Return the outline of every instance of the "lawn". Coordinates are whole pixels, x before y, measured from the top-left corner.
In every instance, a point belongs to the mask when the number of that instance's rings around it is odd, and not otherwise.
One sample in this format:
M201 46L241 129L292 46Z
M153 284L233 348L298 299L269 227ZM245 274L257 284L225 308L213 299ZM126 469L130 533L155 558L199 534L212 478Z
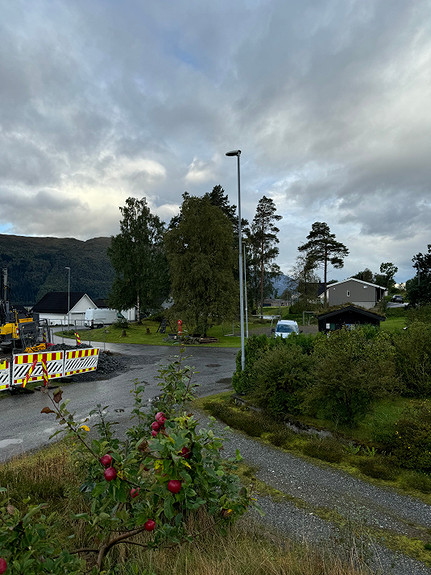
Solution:
M166 328L166 333L162 334L159 330L160 323L146 318L141 325L134 323L130 323L128 328L124 330L116 325L108 326L104 328L89 330L85 329L78 331L80 338L83 343L92 342L141 344L150 345L167 345L171 346L178 345L178 340L173 339L170 334L177 335L178 331L176 327L171 326ZM208 344L196 344L206 346L226 348L240 348L241 343L239 322L225 322L224 323L211 327L208 332L208 337L217 338L219 342ZM262 321L258 318L249 318L249 335L264 333L268 335L271 333L271 321L265 320ZM63 333L58 331L56 336L75 339L74 331ZM187 331L183 324L183 333L187 336Z

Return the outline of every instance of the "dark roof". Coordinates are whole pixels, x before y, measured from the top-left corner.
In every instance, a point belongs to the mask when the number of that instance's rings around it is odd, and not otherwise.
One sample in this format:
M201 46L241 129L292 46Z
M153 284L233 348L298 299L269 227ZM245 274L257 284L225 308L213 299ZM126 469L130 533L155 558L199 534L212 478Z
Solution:
M51 292L42 297L35 305L32 311L40 313L49 313L68 314L68 291L64 292ZM87 294L84 292L70 292L70 310L77 304L80 299Z
M319 320L323 319L327 319L341 314L347 311L352 311L361 315L377 320L381 321L385 321L386 317L384 315L374 312L369 311L369 310L359 306L348 304L349 305L344 305L332 307L325 311L320 313L316 313L315 315Z

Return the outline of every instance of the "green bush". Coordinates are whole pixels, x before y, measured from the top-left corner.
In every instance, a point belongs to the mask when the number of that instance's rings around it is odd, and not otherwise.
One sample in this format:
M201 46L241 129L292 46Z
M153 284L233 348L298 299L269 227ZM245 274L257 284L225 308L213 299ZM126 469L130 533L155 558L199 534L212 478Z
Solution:
M268 435L268 439L270 443L278 447L287 447L291 444L293 439L295 435L292 431L287 428L280 428L279 430L272 432Z
M393 458L400 467L417 470L425 472L431 472L431 406L428 402L424 402L408 412L394 425L393 432L387 439L385 445L385 449L391 452Z
M340 463L343 458L343 447L339 442L332 438L313 438L303 446L302 450L305 455L332 463Z
M399 480L401 487L409 489L415 489L424 493L431 493L431 475L420 472L414 471L404 471L400 476Z
M389 334L365 327L352 330L343 329L332 332L329 337L321 334L314 340L314 383L306 389L306 406L309 413L322 418L327 418L337 423L354 427L370 409L374 400L386 394L392 393L396 387L394 360L394 351Z
M299 348L306 354L311 355L313 351L313 338L303 334L292 336L286 338L270 338L265 335L253 336L248 339L245 345L245 367L243 372L241 369L241 352L238 352L236 360L236 370L232 379L232 383L234 390L238 393L246 394L254 388L254 371L256 362L269 351L275 349L294 346Z
M398 474L397 470L390 461L379 456L372 457L367 456L356 459L355 463L361 472L366 475L373 478L385 480L395 480Z
M249 375L252 389L251 394L252 400L272 414L279 416L286 414L300 414L304 389L310 384L313 365L313 359L311 355L304 354L301 346L290 343L278 346L269 350L255 362L253 372Z
M243 372L241 369L241 351L237 353L236 364L236 370L233 375L232 382L234 390L238 393L247 393L251 386L250 381L250 377L254 368L254 364L262 352L268 350L272 344L273 340L264 335L252 336L246 341L244 349L245 353L245 366Z
M394 335L394 342L397 374L404 386L405 386L406 394L415 397L425 397L431 395L431 324L418 321L413 321L408 328Z

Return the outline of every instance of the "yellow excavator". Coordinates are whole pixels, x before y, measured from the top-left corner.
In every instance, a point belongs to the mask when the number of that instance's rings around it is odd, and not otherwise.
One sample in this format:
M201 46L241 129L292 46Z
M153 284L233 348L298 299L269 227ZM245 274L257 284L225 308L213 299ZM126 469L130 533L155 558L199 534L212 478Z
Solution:
M7 296L7 269L3 268L3 277L4 299L0 299L0 347L5 350L32 352L45 350L51 339L49 327L47 321L41 322L39 318L39 314L27 312L25 310L11 309Z

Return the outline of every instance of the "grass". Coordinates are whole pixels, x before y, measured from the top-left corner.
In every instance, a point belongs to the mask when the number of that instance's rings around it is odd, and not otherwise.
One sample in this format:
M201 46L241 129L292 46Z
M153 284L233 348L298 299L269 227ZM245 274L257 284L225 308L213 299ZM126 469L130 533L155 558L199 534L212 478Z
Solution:
M104 328L89 330L85 329L78 332L83 343L92 342L119 343L176 346L179 342L168 338L169 333L177 334L177 329L172 329L168 326L165 334L158 332L159 322L147 319L140 324L134 323L130 323L128 328L124 330L116 325L108 326ZM226 322L222 324L211 327L208 331L208 337L218 338L218 342L209 344L195 344L201 346L205 346L225 348L240 348L241 339L239 325ZM257 318L249 320L249 333L252 334L261 332L270 333L270 323L267 321L262 322ZM57 332L56 336L75 339L74 332ZM188 332L183 328L184 334Z
M167 573L175 575L235 575L239 573L258 575L367 575L371 572L362 560L354 568L352 558L358 556L358 549L353 545L335 546L338 548L314 548L304 543L299 545L271 532L258 521L246 517L222 534L214 528L211 518L202 516L196 519L194 526L203 534L196 541L172 548L146 551L137 546L119 546L109 557L105 566L106 572L114 572L118 575L137 573L145 575L161 575ZM85 532L76 520L71 519L72 514L84 512L84 500L79 492L80 474L73 462L70 452L71 445L62 441L36 453L18 458L0 466L0 485L7 487L10 500L13 505L19 507L28 496L33 503L47 501L50 510L58 514L63 530L55 534L66 548L72 549L87 545ZM243 470L243 478L249 483L251 470ZM73 541L67 538L71 528L75 534ZM138 544L147 541L143 538L135 540Z

